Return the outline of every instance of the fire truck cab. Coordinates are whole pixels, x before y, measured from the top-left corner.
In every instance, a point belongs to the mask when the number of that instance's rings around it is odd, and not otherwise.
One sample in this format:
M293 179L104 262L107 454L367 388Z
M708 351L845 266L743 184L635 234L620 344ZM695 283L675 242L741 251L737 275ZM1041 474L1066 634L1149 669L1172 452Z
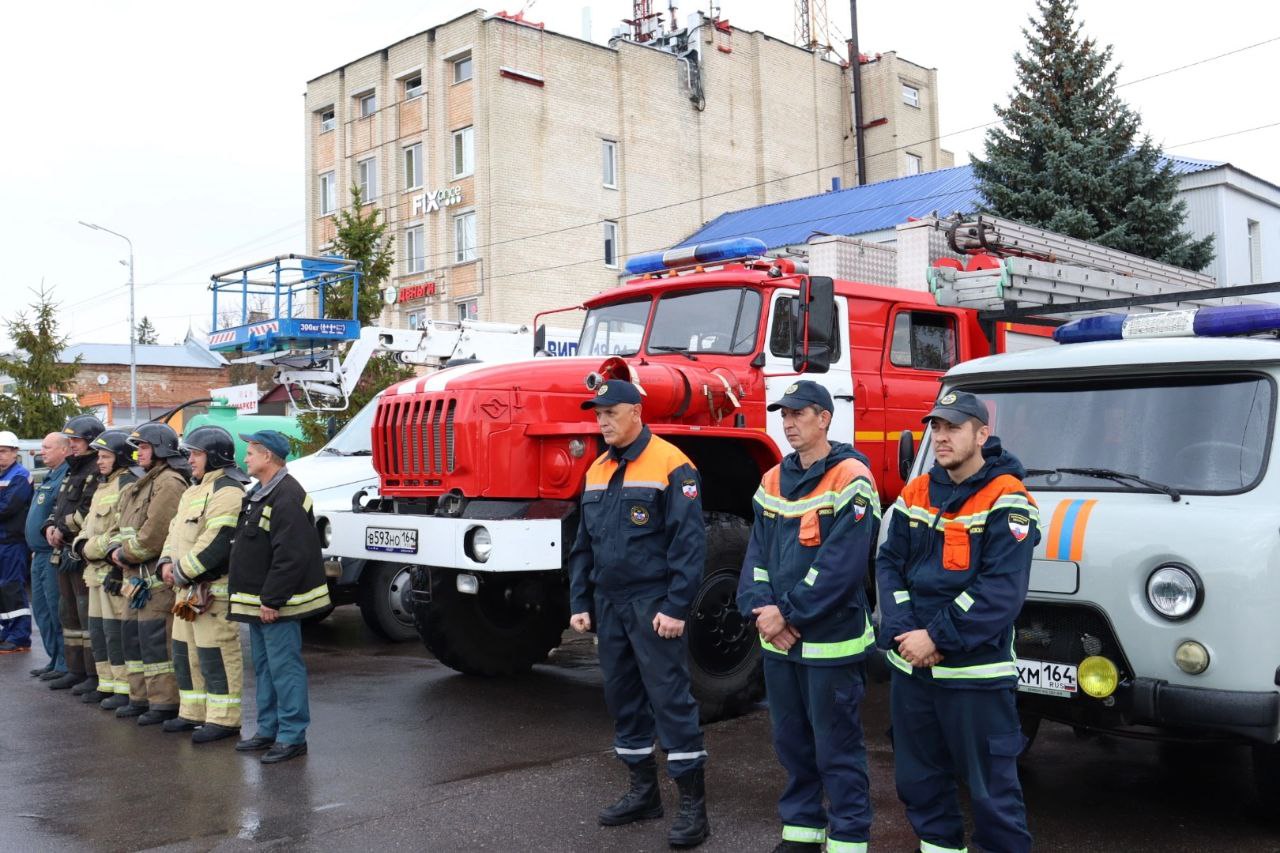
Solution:
M759 649L752 627L737 614L735 592L751 519L751 499L763 473L789 451L778 416L765 407L801 374L827 385L836 405L831 438L856 444L870 459L883 498L893 500L903 483L897 460L899 440L920 438L920 415L935 399L941 378L954 364L992 351L971 309L940 307L928 293L810 276L791 260L765 258L759 241L739 240L632 259L627 268L636 278L589 300L576 358L537 358L518 363L462 365L387 388L374 418L372 443L380 487L356 495L351 512L324 512L318 520L328 555L413 564L414 619L424 643L442 662L465 673L500 674L526 670L558 645L568 620L566 560L575 535L582 482L587 468L603 449L594 421L578 405L599 382L627 378L642 387L644 419L651 429L679 446L701 471L708 534L708 561L689 624L692 679L706 718L724 715L759 696Z

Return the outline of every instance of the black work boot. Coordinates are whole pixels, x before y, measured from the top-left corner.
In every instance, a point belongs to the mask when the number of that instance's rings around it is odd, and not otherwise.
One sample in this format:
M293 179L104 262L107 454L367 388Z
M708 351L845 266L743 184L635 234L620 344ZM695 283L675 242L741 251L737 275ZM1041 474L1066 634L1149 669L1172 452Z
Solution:
M137 722L138 726L145 726L161 724L170 720L178 717L178 711L172 709L168 710L148 709L138 717Z
M679 790L680 802L679 811L668 834L668 844L674 848L689 848L698 846L710 836L710 830L705 807L704 771L699 767L684 774L675 780Z
M773 849L772 853L822 853L822 844L817 842L803 842L783 840ZM920 853L917 849L916 853Z
M656 760L650 755L641 764L628 766L630 777L630 788L616 803L600 812L598 818L600 825L607 826L621 826L638 820L662 817L663 811L658 784Z
M81 696L89 692L96 691L99 685L99 680L95 674L87 677L82 681L71 688L71 694Z
M129 701L128 696L124 694L114 694L100 701L99 707L108 711L115 711L128 705Z
M84 673L80 673L69 672L59 678L48 682L48 687L53 690L62 690L71 688L85 681L87 677Z
M149 703L135 704L129 701L123 707L116 708L115 715L118 718L135 718L141 716L149 711Z

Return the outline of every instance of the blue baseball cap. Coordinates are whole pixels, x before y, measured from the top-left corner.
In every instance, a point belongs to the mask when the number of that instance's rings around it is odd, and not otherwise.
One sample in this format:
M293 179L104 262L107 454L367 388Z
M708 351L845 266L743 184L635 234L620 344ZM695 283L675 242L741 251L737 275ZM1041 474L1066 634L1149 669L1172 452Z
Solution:
M641 404L641 395L637 386L629 381L612 379L598 386L595 392L595 396L582 403L580 408L585 410L625 403L630 404Z
M262 430L248 434L239 434L239 438L246 442L258 443L282 460L287 459L291 446L289 438L279 431L273 430Z
M977 420L984 425L988 424L989 414L986 405L972 393L952 391L943 395L932 410L921 421L928 424L933 418L939 418L958 426L972 418Z
M811 405L817 405L823 410L833 413L834 407L833 400L828 390L820 384L811 380L801 380L787 387L783 397L767 406L768 411L775 411L782 408L800 410Z

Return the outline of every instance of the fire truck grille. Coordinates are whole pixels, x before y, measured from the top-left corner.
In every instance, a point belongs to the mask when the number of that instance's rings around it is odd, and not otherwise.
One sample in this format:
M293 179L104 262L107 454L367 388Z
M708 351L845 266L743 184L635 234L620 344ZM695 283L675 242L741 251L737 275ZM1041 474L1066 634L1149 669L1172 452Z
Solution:
M391 476L438 475L455 471L455 416L457 401L446 396L432 397L415 397L393 399L382 404L389 410L379 419L382 425L382 444L387 453L387 473Z
M1132 671L1108 621L1102 612L1092 606L1075 604L1055 604L1029 601L1025 604L1016 624L1015 650L1019 658L1047 661L1076 665L1086 656L1099 655L1107 657L1117 665L1122 679L1131 675Z

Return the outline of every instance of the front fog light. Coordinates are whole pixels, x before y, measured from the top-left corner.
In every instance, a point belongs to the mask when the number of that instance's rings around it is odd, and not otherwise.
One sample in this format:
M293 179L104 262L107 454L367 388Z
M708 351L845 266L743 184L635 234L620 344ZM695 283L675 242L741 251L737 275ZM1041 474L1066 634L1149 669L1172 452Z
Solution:
M478 526L468 530L464 540L465 549L469 557L476 562L483 563L489 559L492 548L491 536L486 527Z
M1097 698L1106 698L1114 693L1118 685L1118 671L1114 663L1105 657L1097 656L1086 657L1079 665L1077 677L1080 688L1088 695Z
M1187 641L1180 644L1175 651L1175 664L1183 671L1189 674L1196 675L1205 671L1209 664L1209 654L1206 648L1196 641Z
M456 576L456 587L459 592L465 594L474 595L478 593L478 578L472 574L462 573Z

